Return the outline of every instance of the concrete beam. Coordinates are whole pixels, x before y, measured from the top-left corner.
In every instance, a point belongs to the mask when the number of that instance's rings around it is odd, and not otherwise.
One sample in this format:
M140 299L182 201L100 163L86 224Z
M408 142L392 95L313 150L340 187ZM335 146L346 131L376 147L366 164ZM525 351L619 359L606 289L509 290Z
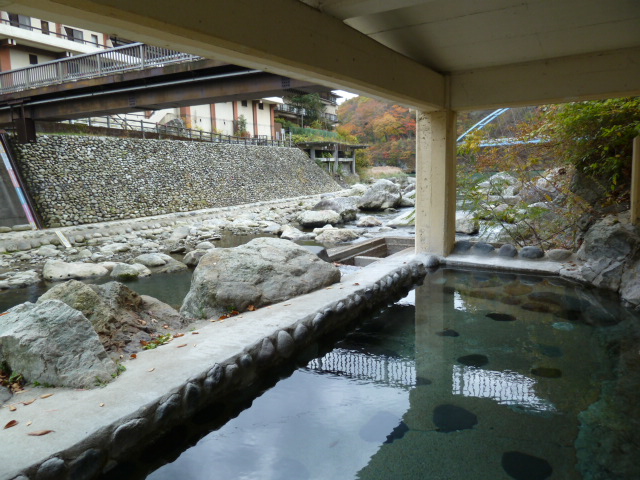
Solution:
M271 0L267 2L256 2L252 0L212 0L205 2L185 0L178 9L172 0L18 0L0 0L1 9L75 25L119 36L292 77L336 88L340 88L430 111L444 108L444 77L439 73L385 47L334 18L295 0Z
M81 96L61 97L59 101L51 101L35 102L31 105L25 104L26 117L36 121L50 121L85 118L93 116L118 114L211 103L216 103L249 98L260 98L281 95L285 88L303 88L313 86L309 83L264 73L259 73L240 77L232 77L220 80L196 82L179 86L147 87L117 93L103 92ZM7 124L12 122L11 109L0 110L0 124Z
M451 78L451 108L457 111L556 103L640 95L640 47L592 54L558 58L533 62L452 73Z
M426 253L446 256L452 251L455 240L456 184L456 137L455 133L456 117L455 112L448 110L428 113L419 112L417 116L416 182L416 211L415 215L416 237L415 247L417 254Z

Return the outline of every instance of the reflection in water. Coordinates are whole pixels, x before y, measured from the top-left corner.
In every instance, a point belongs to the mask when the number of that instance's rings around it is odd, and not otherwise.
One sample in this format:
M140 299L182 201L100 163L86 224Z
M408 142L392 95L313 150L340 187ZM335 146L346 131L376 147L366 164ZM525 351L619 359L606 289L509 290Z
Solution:
M416 382L415 362L401 358L392 358L384 356L375 356L351 351L344 349L338 348L320 358L312 360L307 366L308 369L346 376L353 379L366 381L404 388L414 386Z
M537 381L515 372L507 371L502 372L486 370L474 367L454 365L452 377L453 382L452 389L453 395L461 395L466 397L489 398L502 405L517 405L529 410L553 412L557 411L555 407L550 401L537 397L534 387Z

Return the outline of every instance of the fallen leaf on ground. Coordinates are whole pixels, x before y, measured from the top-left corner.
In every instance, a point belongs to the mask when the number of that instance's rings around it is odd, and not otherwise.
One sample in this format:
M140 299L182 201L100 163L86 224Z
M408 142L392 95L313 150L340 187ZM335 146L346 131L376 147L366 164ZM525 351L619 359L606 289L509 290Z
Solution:
M137 358L137 354L134 353L130 355L131 360L132 359L136 359Z
M248 311L254 311L258 309L253 305L249 305L247 308Z
M33 399L22 402L21 403L26 406L30 405L31 404L36 401L36 398L33 398Z
M170 325L163 325L162 328L167 329L171 328L168 326Z
M105 405L105 403L101 403L100 402L99 407L104 407Z
M30 432L27 434L30 436L43 436L48 434L54 432L53 430L42 430L38 431Z
M292 304L288 303L287 304L283 304L283 306L289 306Z
M14 405L10 405L9 408L10 411L16 411L17 409Z
M174 338L178 338L184 336L184 334L182 333L175 333L177 334L173 335Z
M44 394L40 396L41 399L45 399L50 397L54 395L53 393L46 393L48 394Z
M156 369L154 368L150 368L149 370L148 368L148 372L152 372Z
M26 424L26 426L30 426L32 423L32 421L28 421Z
M355 286L359 286L360 284L356 282L357 283L352 284Z
M3 429L7 429L13 427L18 424L18 421L14 420L10 420L3 428Z
M223 315L218 318L218 320L222 320L230 318L230 315L226 314Z
M177 348L181 348L187 346L186 342L185 344L182 344L176 347Z
M191 333L193 334L191 335L196 335L200 333L196 331Z

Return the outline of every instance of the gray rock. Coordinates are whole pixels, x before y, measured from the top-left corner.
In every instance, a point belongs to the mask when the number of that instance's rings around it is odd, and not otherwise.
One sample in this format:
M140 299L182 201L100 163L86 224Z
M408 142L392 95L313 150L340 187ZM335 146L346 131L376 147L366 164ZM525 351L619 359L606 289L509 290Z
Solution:
M296 228L286 224L283 228L281 236L282 239L290 240L294 241L313 238L307 233L303 232Z
M181 272L189 270L188 269L187 265L170 257L166 264L162 266L154 268L152 271L154 274L165 273L174 273Z
M150 276L151 272L148 268L141 264L133 264L117 263L111 271L110 276L115 279L120 281L136 279L136 278Z
M44 245L40 247L36 253L41 256L48 257L54 257L59 255L60 253L55 246L51 245Z
M562 261L567 260L572 257L573 253L571 250L561 249L551 249L546 252L548 259L554 261Z
M6 402L13 397L12 396L12 395L8 388L4 387L5 386L0 386L0 405Z
M93 386L97 379L104 382L110 381L117 369L116 365L108 356L91 324L82 313L57 300L47 300L36 304L25 303L12 308L0 324L0 347L4 359L13 371L21 372L28 381L78 388Z
M457 233L461 233L469 235L473 235L479 233L479 221L475 218L473 214L469 213L461 212L456 212L456 217L455 228Z
M331 210L337 213L341 216L343 222L348 222L356 219L358 208L356 199L352 197L334 197L336 198L323 199L313 207L313 210Z
M8 288L20 288L39 283L41 280L40 275L36 271L32 270L25 270L27 271L16 272L10 275L7 280L7 284Z
M360 199L358 203L358 207L363 210L384 210L388 208L393 208L398 206L402 197L400 189L396 184L388 180L382 179L374 183Z
M362 216L358 221L356 225L359 227L372 227L381 226L382 222L378 219L376 217L370 216Z
M196 249L186 254L183 259L184 264L190 267L195 267L199 262L202 257L207 253L209 249Z
M172 260L172 257L165 254L157 253L150 253L144 254L135 257L134 261L147 267L157 267L166 265L168 261Z
M536 246L524 246L520 251L520 257L527 259L538 259L544 257L544 251L540 248Z
M244 245L231 249L215 249L206 254L195 269L190 290L186 297L181 310L182 315L197 318L207 318L219 316L233 308L243 311L251 304L257 307L279 302L317 289L339 281L340 273L336 267L321 260L315 255L290 241L272 238L257 238Z
M493 254L495 250L494 246L490 244L482 242L477 242L479 243L474 244L471 249L471 253L476 255L487 256Z
M502 257L514 258L518 255L518 251L516 247L513 245L509 244L505 244L500 247L498 251L498 255Z
M196 245L196 250L207 250L215 248L215 246L212 242L208 241L203 241L205 242L201 242Z
M100 247L100 252L106 255L113 255L117 253L121 253L129 251L131 248L131 246L125 243L111 243Z
M323 244L333 245L352 241L360 237L359 233L353 230L348 229L328 228L323 230L320 234L316 236L316 241Z
M68 263L56 260L49 260L44 264L43 271L43 278L48 281L57 281L73 279L82 279L98 277L107 275L110 272L103 266L86 263Z
M295 343L293 339L290 334L283 330L278 332L276 340L276 347L277 351L281 356L285 358L289 358L293 353L295 349Z
M84 314L91 323L107 351L117 353L133 353L139 349L140 340L149 341L151 333L161 331L166 332L161 326L166 325L174 329L181 328L185 322L174 309L151 297L141 296L121 283L112 282L102 285L89 285L73 280L55 286L40 297L37 303L53 299L59 300Z
M328 224L335 225L343 222L341 215L333 210L309 210L301 213L298 217L298 221L300 225L307 228L321 227Z

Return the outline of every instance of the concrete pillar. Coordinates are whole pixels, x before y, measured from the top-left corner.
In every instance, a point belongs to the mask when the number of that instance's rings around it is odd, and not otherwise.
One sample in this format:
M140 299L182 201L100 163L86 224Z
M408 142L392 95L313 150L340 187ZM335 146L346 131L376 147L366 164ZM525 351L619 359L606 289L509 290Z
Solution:
M339 169L339 146L336 144L334 148L334 173L338 173Z
M315 161L316 157L316 152L315 148L312 147L310 150L310 158Z
M417 183L415 223L416 225L416 253L431 253L441 255L447 255L451 252L455 239L456 181L456 160L455 111L443 110L434 112L418 112L417 118L416 179Z
M634 225L640 225L640 136L634 138L633 143L632 166L631 198L631 220Z

